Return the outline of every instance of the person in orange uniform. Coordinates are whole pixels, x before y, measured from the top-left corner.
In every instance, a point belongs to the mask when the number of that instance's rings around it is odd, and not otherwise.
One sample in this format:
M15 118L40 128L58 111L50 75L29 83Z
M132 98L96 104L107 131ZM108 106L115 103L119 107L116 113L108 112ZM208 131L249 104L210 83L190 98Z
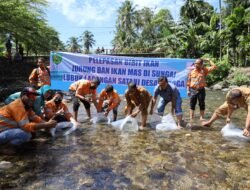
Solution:
M92 79L94 80L88 81L90 80L85 80L81 81L77 89L74 97L73 98L73 104L74 118L77 122L78 112L78 110L80 105L79 101L83 103L87 113L88 118L90 119L91 118L90 105L92 101L98 111L98 107L96 99L97 99L97 94L96 90L99 85L100 85L100 80L97 78Z
M85 81L85 79L81 79L81 80L76 81L70 85L69 90L70 92L75 93L79 85L82 81Z
M61 91L57 91L51 101L46 102L45 109L45 116L46 120L48 120L52 119L52 118L58 122L70 121L75 124L77 124L77 123L73 117L74 116L70 113L66 104L62 102L63 98L63 94Z
M246 87L241 87L233 89L232 90L228 92L226 96L226 100L221 106L216 109L209 121L203 121L201 125L210 127L214 121L218 119L221 116L227 116L226 118L226 122L229 123L230 123L231 119L231 116L234 111L240 108L244 108L248 113L246 118L245 127L243 131L243 135L248 136L250 136L250 89Z
M57 122L53 120L50 120L47 122L44 121L33 112L32 107L36 98L39 94L35 90L34 88L30 87L25 87L21 92L20 98L17 99L4 107L0 108L0 145L6 144L19 145L30 140L32 136L31 133L37 131L35 130L52 128L56 126Z
M121 100L118 94L114 89L112 85L107 85L101 92L99 97L98 108L98 112L102 112L100 111L105 110L105 116L107 116L112 109L113 111L113 121L116 121L117 119L118 109L119 103L120 105Z
M150 94L144 87L140 86L137 87L135 83L131 82L128 84L128 88L125 93L125 97L127 102L127 105L125 109L125 113L128 115L132 115L130 116L135 117L141 112L141 116L142 116L140 129L143 129L146 125L147 118L148 114L148 107L151 101L152 96ZM137 106L137 110L133 112L134 108L136 108Z
M45 59L41 57L39 58L38 59L38 64L37 62L38 68L32 70L31 75L30 73L29 80L30 84L34 85L35 87L39 88L44 85L51 85L50 78L50 73L49 68L45 66Z
M73 82L69 87L69 94L72 100L73 100L77 89L79 85L82 81L85 81L85 79L80 79L80 80Z
M206 82L205 77L211 72L217 68L217 67L211 60L207 59L197 59L194 64L195 64L195 69L194 69L190 72L188 76L187 87L187 93L189 97L190 95L190 125L192 125L192 123L194 115L195 107L198 99L200 110L200 120L202 120L204 119L205 107L205 97L206 95L205 90ZM211 66L209 67L204 67L203 63L204 61L208 62Z

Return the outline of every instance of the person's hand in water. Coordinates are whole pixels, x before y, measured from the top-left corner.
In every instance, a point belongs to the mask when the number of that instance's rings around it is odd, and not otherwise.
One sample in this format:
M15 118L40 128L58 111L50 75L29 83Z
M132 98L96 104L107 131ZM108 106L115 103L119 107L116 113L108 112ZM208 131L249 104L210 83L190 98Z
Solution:
M136 111L129 116L134 117L136 117L137 116L139 112L137 111Z
M230 117L229 119L228 117L226 120L226 123L230 123L231 121Z
M109 111L108 110L104 112L104 116L107 117L109 113Z
M249 137L250 136L250 132L249 129L245 128L244 127L243 134L243 135Z

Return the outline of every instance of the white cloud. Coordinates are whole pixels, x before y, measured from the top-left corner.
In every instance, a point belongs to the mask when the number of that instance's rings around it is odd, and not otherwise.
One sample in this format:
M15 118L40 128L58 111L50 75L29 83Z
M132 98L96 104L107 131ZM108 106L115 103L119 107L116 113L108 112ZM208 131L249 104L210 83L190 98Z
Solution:
M125 0L48 0L52 8L57 10L61 12L67 19L79 26L83 26L89 24L101 25L105 23L110 23L111 20L113 24L116 19L117 10ZM157 12L159 9L165 8L169 9L173 17L177 19L179 15L180 7L184 4L184 0L132 0L132 4L136 5L137 9L140 9L144 7L148 7ZM217 5L219 0L205 0L213 5Z
M60 12L69 20L74 23L78 24L79 26L83 26L90 23L96 22L96 23L105 21L110 19L116 10L116 7L111 6L115 4L114 1L110 0L97 0L93 1L89 0L82 1L76 0L48 0L49 3L51 8L55 9Z

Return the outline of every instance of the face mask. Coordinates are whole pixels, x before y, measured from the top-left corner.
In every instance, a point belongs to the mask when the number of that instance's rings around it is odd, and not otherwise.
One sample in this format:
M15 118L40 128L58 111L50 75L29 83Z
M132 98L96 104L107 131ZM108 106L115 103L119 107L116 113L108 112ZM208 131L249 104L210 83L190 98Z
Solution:
M96 86L90 86L90 89L96 89Z
M54 101L56 104L60 104L62 102L62 98L56 97Z
M26 110L34 109L33 108L34 101L30 100L26 101L28 102L24 102L25 111Z
M54 97L51 95L49 96L44 100L48 101L52 99Z

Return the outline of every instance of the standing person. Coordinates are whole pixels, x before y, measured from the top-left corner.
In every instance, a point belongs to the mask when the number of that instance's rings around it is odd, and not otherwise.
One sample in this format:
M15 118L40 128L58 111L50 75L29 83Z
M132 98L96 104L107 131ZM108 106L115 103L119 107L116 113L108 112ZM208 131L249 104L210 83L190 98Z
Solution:
M105 116L107 116L112 109L113 111L113 121L116 121L117 119L118 109L119 103L120 105L121 100L118 94L114 89L112 85L107 85L101 92L99 97L98 108L98 112L102 112L100 111L105 110Z
M179 92L175 85L168 83L168 81L167 77L163 76L162 76L158 78L158 84L155 88L151 106L150 114L153 114L153 110L156 103L156 102L158 95L161 97L159 101L159 103L157 107L158 113L159 115L163 116L166 105L170 102L172 103L172 107L171 111L173 116L175 111L175 113L177 118L178 127L181 128L182 116L183 115L182 110L182 100Z
M9 36L5 44L6 49L7 53L7 56L10 61L11 61L11 53L12 45L11 40L11 36Z
M19 45L19 49L18 50L21 57L21 61L23 61L24 51L24 49L22 45L20 43Z
M206 94L205 92L206 80L205 78L208 74L209 73L216 69L217 67L211 60L207 59L197 59L194 64L195 64L195 69L194 69L189 73L188 77L187 86L187 92L189 97L190 95L190 124L191 126L193 121L194 115L195 107L198 99L200 110L200 120L204 120L205 106L205 98ZM203 63L204 61L208 62L211 66L209 67L204 67Z
M87 115L89 119L91 118L90 107L91 102L93 102L97 110L98 110L98 107L96 99L97 94L96 90L97 88L100 84L100 80L97 78L94 79L90 81L88 80L82 80L76 90L75 96L73 98L73 104L74 118L77 122L78 112L78 110L81 102L83 103L87 113Z
M226 118L226 122L229 123L230 123L231 119L231 116L234 111L240 108L244 108L248 113L247 114L245 125L245 127L243 131L243 135L248 136L250 136L250 89L246 87L241 87L233 89L227 93L226 97L226 101L221 106L216 109L211 118L207 121L203 121L202 124L204 126L210 127L214 121L215 121L221 116L227 116Z
M32 111L32 107L37 95L39 95L34 88L29 87L25 87L22 91L20 97L8 105L4 106L5 107L0 108L0 145L6 144L19 145L30 140L32 135L30 134L36 130L53 128L57 125L56 121L52 120L45 122Z
M144 129L142 128L146 127L146 123L148 114L148 107L150 103L152 97L150 94L144 87L140 86L137 87L135 83L131 82L129 83L128 84L128 88L125 93L125 97L127 102L127 107L126 105L125 111L126 115L131 115L132 117L136 117L141 111L141 118L142 116L140 129ZM133 112L134 108L136 108L137 106L137 110Z
M49 68L45 65L45 59L41 57L39 57L37 62L38 68L34 69L33 70L30 75L29 78L30 85L31 84L35 86L35 87L39 88L44 85L51 85L50 78L50 72Z

